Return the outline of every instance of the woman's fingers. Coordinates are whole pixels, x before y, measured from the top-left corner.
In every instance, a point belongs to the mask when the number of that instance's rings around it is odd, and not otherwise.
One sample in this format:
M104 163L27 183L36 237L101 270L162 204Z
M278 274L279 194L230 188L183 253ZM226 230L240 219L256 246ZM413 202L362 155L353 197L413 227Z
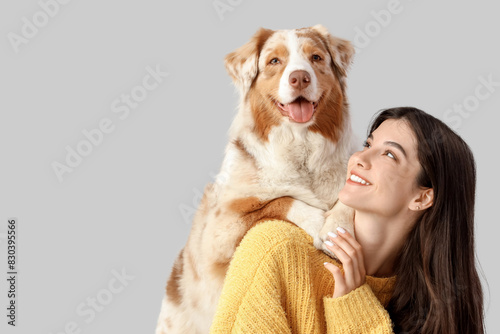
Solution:
M364 262L364 258L361 245L358 242L351 234L344 229L340 227L336 229L339 232L338 235L342 236L349 244L357 259L357 261L359 268L364 270L365 267ZM366 273L363 273L363 278L365 274Z
M338 258L342 262L345 275L346 283L350 286L356 285L361 280L358 260L358 257L356 253L356 249L352 247L350 243L346 240L343 233L338 233L338 234L330 232L329 236L334 245L331 246L331 250Z
M336 265L326 262L324 264L327 269L331 272L334 278L335 284L334 292L333 294L333 298L339 297L344 295L348 293L349 292L345 282L345 280L340 268L339 269Z
M335 281L334 297L341 296L351 291L364 284L366 275L361 245L354 239L350 233L341 228L337 228L337 233L329 233L330 240L325 241L327 248L335 254L343 264L344 275L341 270L332 264L325 264L325 267L333 274Z

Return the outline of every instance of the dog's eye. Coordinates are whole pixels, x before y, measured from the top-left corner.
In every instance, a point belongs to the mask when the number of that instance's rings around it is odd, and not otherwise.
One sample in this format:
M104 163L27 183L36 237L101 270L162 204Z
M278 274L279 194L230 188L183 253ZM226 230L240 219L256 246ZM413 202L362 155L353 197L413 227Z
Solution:
M315 54L312 56L312 60L315 61L320 61L322 60L321 56L320 56L316 54Z
M273 64L279 64L280 62L281 61L277 58L274 58L268 63Z

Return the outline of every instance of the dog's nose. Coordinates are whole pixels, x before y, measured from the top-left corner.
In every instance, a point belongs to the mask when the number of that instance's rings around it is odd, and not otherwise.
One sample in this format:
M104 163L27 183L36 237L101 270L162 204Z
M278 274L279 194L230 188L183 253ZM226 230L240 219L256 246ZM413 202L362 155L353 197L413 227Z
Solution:
M303 89L307 87L310 83L311 79L309 73L303 70L296 70L291 73L289 77L289 83L293 88L298 89Z

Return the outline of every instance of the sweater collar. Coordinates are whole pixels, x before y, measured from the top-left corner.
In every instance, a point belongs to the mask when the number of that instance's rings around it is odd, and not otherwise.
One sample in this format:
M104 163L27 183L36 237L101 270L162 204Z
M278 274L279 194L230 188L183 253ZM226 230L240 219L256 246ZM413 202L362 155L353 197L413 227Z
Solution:
M366 276L366 281L371 288L372 288L373 292L377 294L392 293L396 280L396 276L386 277L382 277Z

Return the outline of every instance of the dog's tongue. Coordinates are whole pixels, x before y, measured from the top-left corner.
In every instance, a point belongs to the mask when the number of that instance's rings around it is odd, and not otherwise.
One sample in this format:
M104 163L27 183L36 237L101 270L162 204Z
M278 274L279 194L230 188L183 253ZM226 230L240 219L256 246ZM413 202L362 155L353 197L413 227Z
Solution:
M288 105L289 113L290 117L296 122L304 123L308 121L312 118L313 112L313 106L310 102L302 98L300 98L293 102Z

